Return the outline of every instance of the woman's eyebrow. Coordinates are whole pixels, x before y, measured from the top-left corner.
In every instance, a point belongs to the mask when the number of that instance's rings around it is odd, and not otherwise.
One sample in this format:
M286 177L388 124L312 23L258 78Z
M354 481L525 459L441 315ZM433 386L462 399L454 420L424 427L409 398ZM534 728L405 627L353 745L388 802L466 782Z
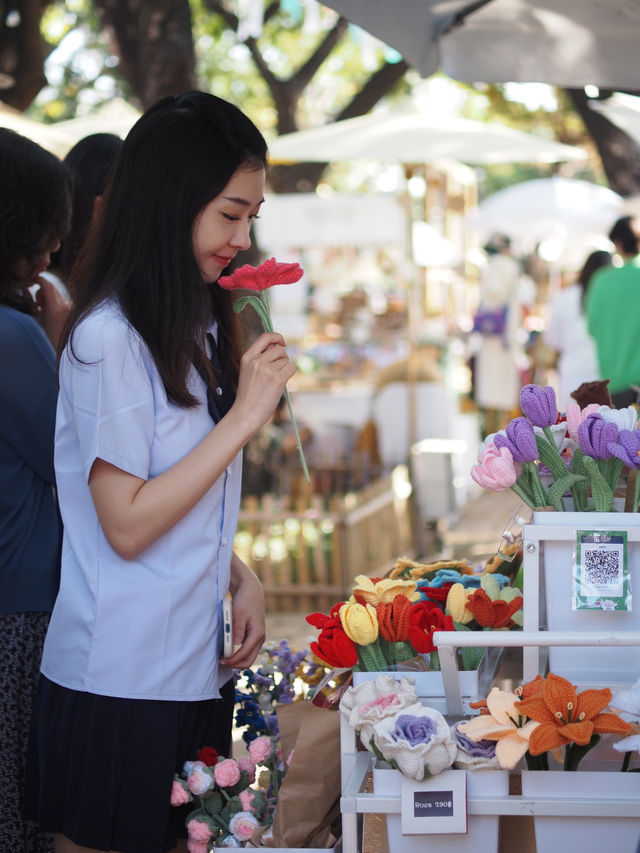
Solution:
M264 197L255 205L254 205L249 201L243 198L235 197L223 196L224 199L234 203L246 206L251 206L255 206L263 204L265 200Z

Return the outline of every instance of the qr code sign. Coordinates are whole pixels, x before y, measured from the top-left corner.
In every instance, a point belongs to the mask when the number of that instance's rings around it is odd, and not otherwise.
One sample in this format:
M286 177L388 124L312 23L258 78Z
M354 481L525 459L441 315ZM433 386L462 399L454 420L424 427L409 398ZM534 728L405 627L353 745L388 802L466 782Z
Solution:
M623 556L621 550L613 549L584 548L582 552L583 568L583 579L589 584L599 587L617 586L623 580Z

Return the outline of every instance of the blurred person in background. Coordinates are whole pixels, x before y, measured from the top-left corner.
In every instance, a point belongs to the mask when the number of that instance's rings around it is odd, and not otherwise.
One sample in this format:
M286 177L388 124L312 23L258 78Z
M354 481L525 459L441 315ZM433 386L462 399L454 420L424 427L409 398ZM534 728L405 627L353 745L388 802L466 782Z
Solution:
M558 403L561 411L565 411L568 403L572 402L571 393L583 383L592 381L600 378L595 342L588 331L585 310L585 304L589 285L595 272L605 267L610 267L613 259L610 252L598 250L590 253L575 281L554 294L551 300L549 310L549 322L544 337L545 344L558 354L557 369L559 380L559 390Z
M595 341L601 379L610 379L609 389L614 406L620 409L636 402L638 393L630 386L640 384L640 267L639 246L640 226L637 220L629 215L618 219L608 235L622 261L622 266L611 266L597 271L592 279L586 299L587 328Z
M53 850L53 837L39 834L22 819L22 808L28 735L44 639L59 582L61 524L56 502L54 470L54 429L58 386L55 350L70 308L58 290L42 274L68 230L71 213L69 178L64 165L54 156L31 141L7 129L0 129L0 374L0 721L0 850L7 853L40 853Z
M94 215L100 206L110 172L123 144L122 139L115 134L107 133L96 133L84 137L71 148L63 160L71 176L72 182L72 210L71 229L58 250L52 255L51 267L46 274L63 292L67 292L71 270L88 234Z

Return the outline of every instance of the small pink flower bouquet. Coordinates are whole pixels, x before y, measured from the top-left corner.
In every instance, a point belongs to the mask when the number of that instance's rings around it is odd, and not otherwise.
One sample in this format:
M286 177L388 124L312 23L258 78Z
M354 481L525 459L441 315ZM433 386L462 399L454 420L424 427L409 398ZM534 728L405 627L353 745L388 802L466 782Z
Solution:
M186 817L188 836L187 846L190 853L207 853L217 847L240 847L251 838L255 831L272 823L279 787L286 769L279 750L271 736L260 736L250 742L248 756L237 760L220 756L210 747L201 748L197 761L186 761L181 772L174 775L170 804L177 807L192 803L194 807Z

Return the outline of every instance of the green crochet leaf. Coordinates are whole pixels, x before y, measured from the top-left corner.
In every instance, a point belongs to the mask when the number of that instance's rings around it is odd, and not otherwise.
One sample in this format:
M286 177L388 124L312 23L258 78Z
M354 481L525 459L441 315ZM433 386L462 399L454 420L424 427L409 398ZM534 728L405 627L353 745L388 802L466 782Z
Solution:
M571 473L559 479L549 488L547 493L550 504L558 509L560 508L560 502L565 492L577 484L586 480L584 476Z
M559 452L554 444L553 446L542 436L536 433L536 444L538 449L540 461L550 470L553 476L554 480L558 480L567 475L567 468Z
M613 505L613 493L606 480L602 474L595 460L589 456L585 456L584 461L585 467L591 483L591 491L595 510L598 512L611 512Z
M481 587L493 602L500 596L500 585L496 578L490 574L482 575L481 582Z

